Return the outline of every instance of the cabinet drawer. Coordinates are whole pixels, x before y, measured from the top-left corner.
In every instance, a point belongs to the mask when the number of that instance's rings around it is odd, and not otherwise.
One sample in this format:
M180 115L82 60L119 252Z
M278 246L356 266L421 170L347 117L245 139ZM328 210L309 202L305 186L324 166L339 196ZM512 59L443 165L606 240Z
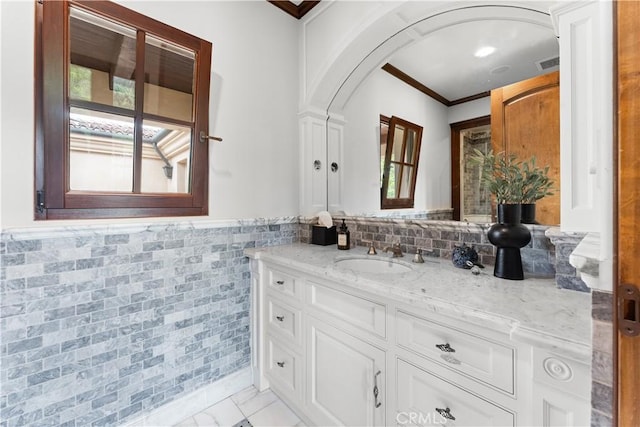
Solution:
M308 301L311 306L325 313L334 319L339 319L382 338L386 338L386 306L382 304L325 286L311 282L309 282L308 290L309 294Z
M294 308L276 299L271 296L267 296L267 305L268 327L270 332L277 334L286 339L297 344L301 344L300 340L301 324L301 314L300 310Z
M269 380L277 390L297 400L301 400L302 361L296 353L291 349L275 340L271 336L267 336L267 354L266 375Z
M292 297L299 300L301 299L301 282L298 278L294 276L275 269L268 268L267 278L268 278L267 288L274 292Z
M514 394L515 353L514 349L472 334L468 333L398 310L396 318L398 345L408 350L429 358L451 369L464 374L474 379L499 389L510 394Z
M401 359L397 359L397 407L396 420L399 425L435 425L458 426L515 426L515 415L489 401L472 394L433 374L417 367Z

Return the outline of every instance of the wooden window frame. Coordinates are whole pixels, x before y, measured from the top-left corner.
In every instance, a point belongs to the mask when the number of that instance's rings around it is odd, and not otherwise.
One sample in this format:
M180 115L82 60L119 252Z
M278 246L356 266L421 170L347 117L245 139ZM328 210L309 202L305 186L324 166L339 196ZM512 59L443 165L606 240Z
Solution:
M45 0L41 3L36 0L35 117L35 219L80 219L206 215L208 211L208 175L209 165L208 142L198 140L201 132L208 136L210 74L212 47L211 43L109 1ZM68 91L69 43L69 9L70 5L137 30L136 56L141 56L145 38L139 34L149 34L195 51L194 125L192 129L190 187L190 193L130 193L69 191L68 153L69 149L69 102ZM144 80L144 62L136 67L136 132L138 136L134 145L134 189L140 190L140 168L142 144L141 129L143 118L153 118L152 114L142 113L142 85L137 82Z
M380 114L380 123L386 123L388 127L387 141L384 165L384 173L381 191L381 209L413 208L415 204L415 191L421 146L423 127L400 118L393 116L390 118ZM415 152L414 161L410 163L400 162L392 162L402 165L400 177L395 178L401 180L405 167L414 167L414 172L411 181L411 186L408 198L387 198L387 193L389 177L389 172L393 147L393 143L388 142L393 141L394 137L396 124L400 124L407 129L412 129L416 135L416 143L414 148ZM405 132L402 144L402 155L404 159L405 154L408 132Z

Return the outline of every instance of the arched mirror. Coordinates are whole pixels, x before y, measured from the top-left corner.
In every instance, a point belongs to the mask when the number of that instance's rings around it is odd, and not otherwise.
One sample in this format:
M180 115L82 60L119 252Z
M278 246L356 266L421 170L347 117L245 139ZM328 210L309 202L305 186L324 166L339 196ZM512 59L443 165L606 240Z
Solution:
M468 200L468 205L486 206L486 195L480 190L464 195L464 171L471 173L463 148L458 159L453 158L451 124L487 117L491 114L490 90L558 70L559 60L558 44L549 15L542 10L511 6L465 7L431 16L411 25L374 50L351 74L329 106L329 116L335 113L344 118L343 170L356 170L351 179L343 181L341 202L346 213L389 216L388 206L384 202L385 191L380 191L380 161L385 155L378 143L381 130L379 119L381 114L397 116L423 127L415 172L414 201L412 206L392 206L393 214L413 216L425 212L447 210L452 220L455 200L451 190L459 186L458 203L472 195L476 200ZM485 211L456 217L473 222L487 222L491 219ZM386 45L394 43L400 47L383 56L378 54ZM483 133L485 143L490 134L489 127L476 131ZM378 58L375 67L366 61L371 57ZM410 38L411 42L394 42L396 38ZM460 161L457 172L451 162ZM363 67L373 67L368 73L361 71ZM476 142L477 133L467 140Z

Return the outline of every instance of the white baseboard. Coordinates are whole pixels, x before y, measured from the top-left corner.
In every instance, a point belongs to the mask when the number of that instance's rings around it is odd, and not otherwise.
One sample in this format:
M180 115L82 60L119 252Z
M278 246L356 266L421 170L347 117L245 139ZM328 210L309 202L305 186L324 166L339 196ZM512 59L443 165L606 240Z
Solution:
M159 427L172 426L191 416L192 416L238 392L252 385L252 377L251 368L248 367L231 374L207 386L201 388L189 394L162 406L145 415L125 424L126 427Z

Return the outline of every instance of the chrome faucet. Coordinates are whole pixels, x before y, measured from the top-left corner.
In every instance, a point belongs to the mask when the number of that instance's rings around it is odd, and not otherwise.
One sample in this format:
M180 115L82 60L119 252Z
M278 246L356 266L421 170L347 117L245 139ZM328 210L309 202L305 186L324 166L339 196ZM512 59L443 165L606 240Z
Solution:
M403 257L403 254L401 248L400 243L395 243L391 246L388 246L383 249L384 252L388 252L391 251L392 253L392 257L394 258L399 257Z

